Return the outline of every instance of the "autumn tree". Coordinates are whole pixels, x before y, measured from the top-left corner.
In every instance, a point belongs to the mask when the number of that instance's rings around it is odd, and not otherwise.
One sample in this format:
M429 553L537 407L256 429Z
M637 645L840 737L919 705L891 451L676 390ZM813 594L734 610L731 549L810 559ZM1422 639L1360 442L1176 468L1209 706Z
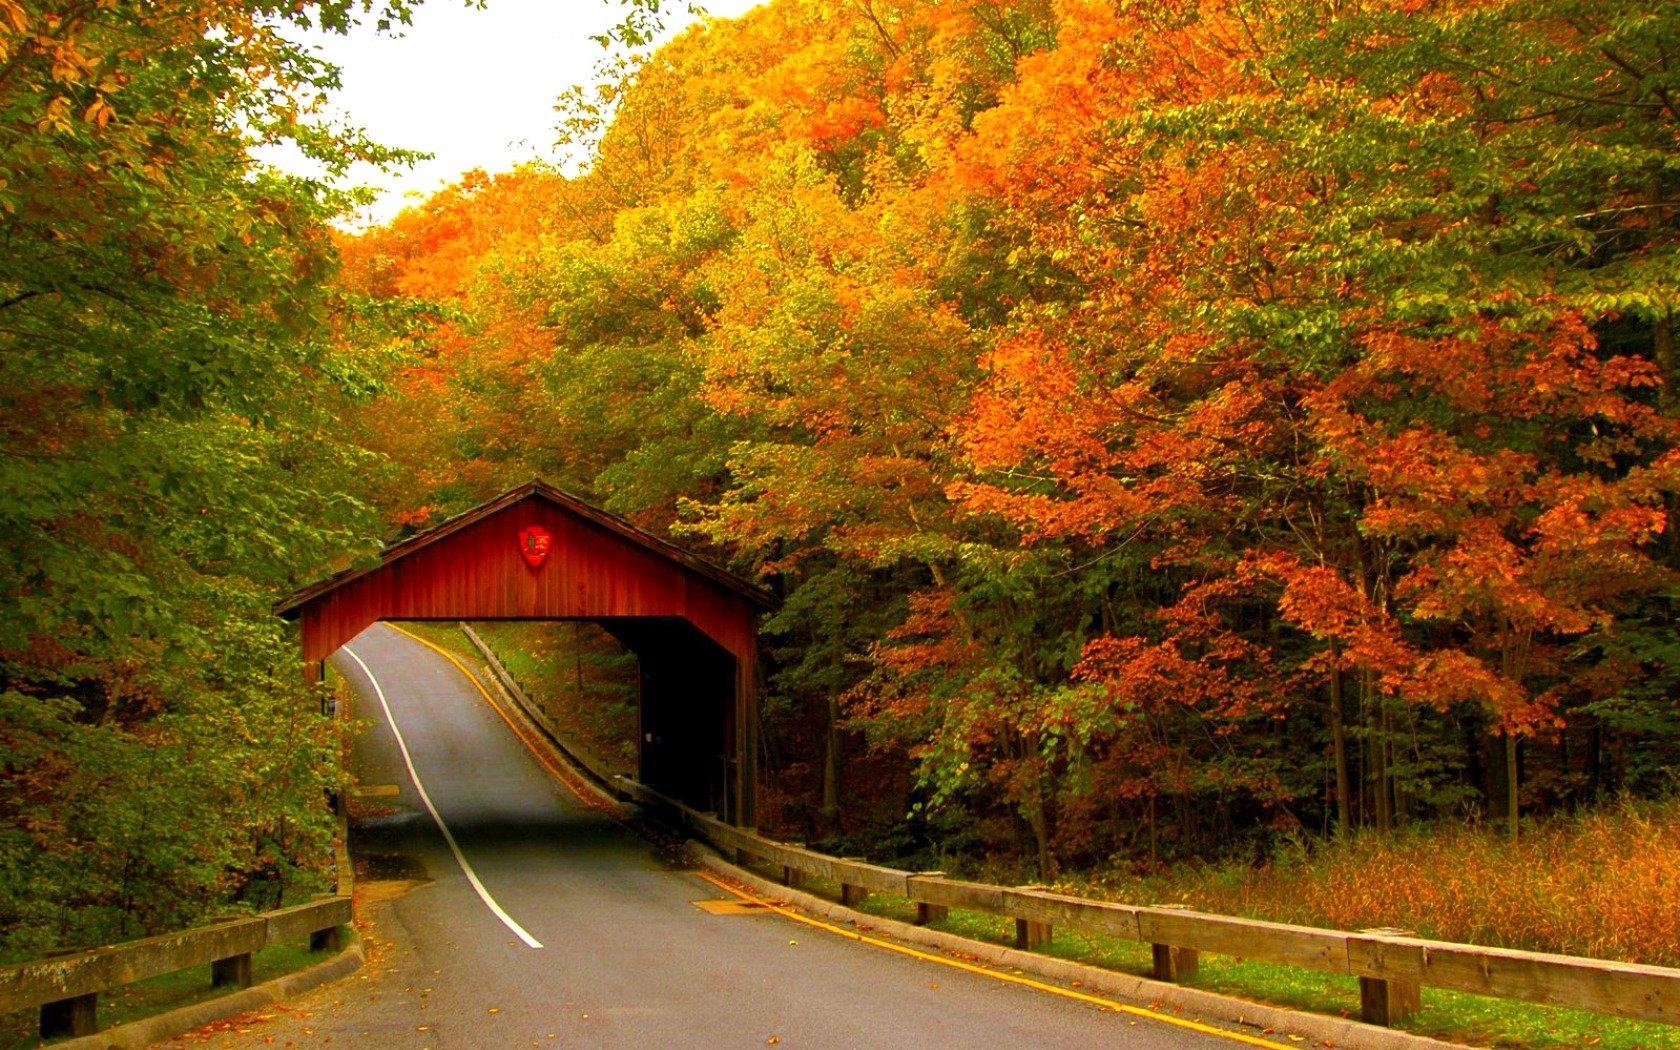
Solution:
M268 607L297 571L362 546L368 521L352 477L360 456L337 441L323 404L369 379L325 340L334 254L326 222L355 200L329 181L354 161L398 158L314 113L335 74L286 35L296 25L344 28L366 5L346 3L18 3L0 2L0 189L0 381L3 403L0 611L0 936L19 948L79 944L178 925L235 902L261 908L312 884L333 832L323 798L337 763L329 727L299 685L293 646ZM325 165L328 182L287 176L251 159L253 145L291 141ZM397 4L369 17L386 21L406 15Z

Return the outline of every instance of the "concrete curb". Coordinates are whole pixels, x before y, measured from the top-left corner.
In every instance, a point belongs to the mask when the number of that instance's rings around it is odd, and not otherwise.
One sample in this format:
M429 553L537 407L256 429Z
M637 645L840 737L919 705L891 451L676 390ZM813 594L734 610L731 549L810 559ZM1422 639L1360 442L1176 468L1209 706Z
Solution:
M218 1021L264 1008L355 972L365 963L365 950L360 940L353 935L350 944L337 955L307 968L240 991L194 1003L152 1017L144 1018L91 1035L52 1044L54 1050L141 1050Z
M1363 1050L1463 1050L1463 1045L1338 1017L1308 1013L1258 1003L1218 993L1176 985L1031 952L1014 949L852 910L829 900L772 881L727 862L703 844L690 841L690 853L700 866L746 885L767 898L787 902L813 915L856 926L865 926L892 939L942 951L955 951L997 967L1018 970L1063 982L1079 981L1084 989L1141 1006L1162 1007L1207 1019L1229 1022L1276 1035L1282 1041L1292 1035L1310 1039L1315 1046L1359 1048Z

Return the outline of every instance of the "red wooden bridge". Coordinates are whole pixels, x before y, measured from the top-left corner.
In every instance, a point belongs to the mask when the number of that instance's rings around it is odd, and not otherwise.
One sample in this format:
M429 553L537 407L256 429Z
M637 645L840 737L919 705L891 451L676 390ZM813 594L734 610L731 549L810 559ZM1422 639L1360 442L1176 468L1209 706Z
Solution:
M276 613L301 620L303 656L310 676L318 679L324 659L371 624L383 620L587 620L597 623L638 656L641 718L640 780L739 825L752 824L757 764L756 616L771 603L768 594L747 581L541 481L532 481L386 549L375 566L347 570L296 592L276 605Z

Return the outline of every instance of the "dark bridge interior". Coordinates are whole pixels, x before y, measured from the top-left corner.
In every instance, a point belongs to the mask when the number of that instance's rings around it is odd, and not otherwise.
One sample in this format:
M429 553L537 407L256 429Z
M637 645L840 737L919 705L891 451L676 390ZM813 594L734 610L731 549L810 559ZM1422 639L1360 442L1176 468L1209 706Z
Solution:
M734 694L737 671L735 658L684 620L675 619L600 621L600 625L637 656L640 718L638 779L648 786L697 808L729 817L729 787L738 772L731 742L736 736Z

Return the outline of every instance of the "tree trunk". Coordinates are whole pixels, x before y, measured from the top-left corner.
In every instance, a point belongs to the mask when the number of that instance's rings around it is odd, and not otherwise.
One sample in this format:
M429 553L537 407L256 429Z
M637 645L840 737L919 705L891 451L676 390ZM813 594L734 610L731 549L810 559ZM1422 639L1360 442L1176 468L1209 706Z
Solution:
M1672 309L1667 309L1652 321L1652 357L1661 374L1663 384L1659 392L1659 405L1665 412L1673 413L1680 404L1680 363L1676 359ZM1665 195L1662 176L1658 173L1652 176L1647 187L1647 199L1656 211L1652 218L1656 224L1651 230L1654 239L1662 228L1670 209L1664 207Z
M1392 831L1392 819L1388 786L1389 775L1386 751L1387 747L1386 736L1379 722L1372 735L1373 775L1372 787L1374 798L1375 819L1379 833L1385 836Z
M1680 378L1676 373L1680 363L1676 359L1671 310L1654 321L1652 327L1653 357L1663 379L1660 397L1661 407L1672 413L1680 402L1680 392L1677 388Z
M827 705L827 730L819 820L824 833L837 830L839 805L838 798L839 763L840 763L839 716L837 697L831 693Z
M1595 802L1601 799L1605 793L1605 782L1603 772L1603 750L1602 723L1594 716L1591 726L1589 740L1589 763L1591 794Z
M1371 758L1371 771L1375 818L1379 833L1385 836L1392 832L1392 812L1389 780L1390 774L1388 757L1389 735L1389 720L1386 700L1379 695L1375 697L1375 718L1371 720L1369 737ZM1367 671L1362 680L1362 688L1367 696L1372 695L1370 675Z
M1569 744L1569 726L1566 725L1558 734L1558 756L1563 785L1568 785L1568 794L1563 800L1566 811L1573 812L1578 808L1579 793L1573 787L1571 750Z
M1504 735L1506 775L1508 833L1513 842L1519 838L1519 791L1518 740L1513 732L1506 730Z
M1042 782L1026 802L1026 817L1034 838L1038 875L1041 880L1049 880L1056 876L1057 868L1050 844L1050 821L1045 798L1046 792Z
M1351 830L1350 787L1347 747L1347 737L1342 708L1342 673L1338 666L1331 671L1329 713L1334 755L1337 834L1346 836Z
M1147 811L1147 825L1149 844L1150 869L1152 872L1159 869L1159 855L1157 809L1157 796L1153 792L1148 796Z

